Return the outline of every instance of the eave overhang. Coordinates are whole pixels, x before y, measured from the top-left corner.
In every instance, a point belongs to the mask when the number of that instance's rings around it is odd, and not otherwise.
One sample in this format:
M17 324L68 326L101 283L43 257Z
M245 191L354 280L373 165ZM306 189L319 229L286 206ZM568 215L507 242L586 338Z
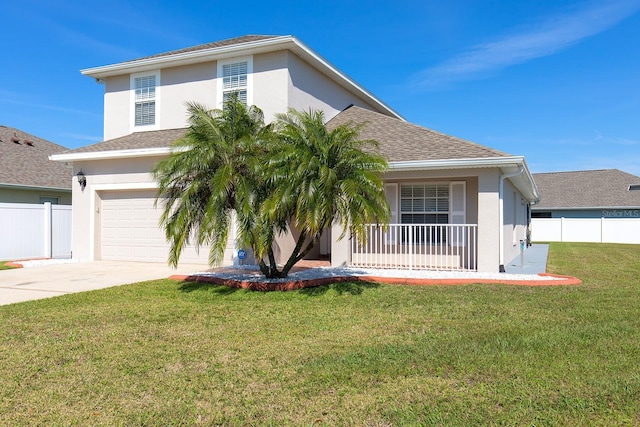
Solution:
M393 171L437 170L452 169L491 168L499 168L502 174L518 171L522 167L524 172L509 179L528 202L533 204L538 203L540 199L538 190L532 175L523 156L505 156L503 157L475 158L451 159L446 159L419 161L403 161L389 162L389 169Z

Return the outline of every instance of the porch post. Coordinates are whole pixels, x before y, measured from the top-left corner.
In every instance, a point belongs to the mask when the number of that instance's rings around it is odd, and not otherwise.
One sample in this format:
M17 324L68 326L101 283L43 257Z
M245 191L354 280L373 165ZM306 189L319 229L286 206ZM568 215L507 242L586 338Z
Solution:
M501 229L499 208L500 204L499 197L499 173L498 169L479 170L478 180L478 272L499 272L500 230Z
M350 235L347 233L343 239L338 240L342 232L342 227L338 221L334 221L331 230L331 267L345 267L351 264L351 242Z

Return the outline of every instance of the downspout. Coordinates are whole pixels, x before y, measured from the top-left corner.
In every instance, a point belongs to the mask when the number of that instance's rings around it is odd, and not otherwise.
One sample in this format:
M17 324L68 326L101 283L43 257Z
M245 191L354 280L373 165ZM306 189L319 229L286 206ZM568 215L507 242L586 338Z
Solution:
M501 175L499 179L499 261L500 263L499 268L499 272L503 273L506 271L504 265L504 241L503 237L504 233L504 205L503 201L504 195L504 179L511 178L519 175L524 172L524 165L521 164L518 171Z

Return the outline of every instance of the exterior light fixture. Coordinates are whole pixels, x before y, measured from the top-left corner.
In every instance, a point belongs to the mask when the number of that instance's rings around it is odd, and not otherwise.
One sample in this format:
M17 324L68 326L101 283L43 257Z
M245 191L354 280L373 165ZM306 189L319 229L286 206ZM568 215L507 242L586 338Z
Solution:
M86 186L86 177L82 170L82 168L77 174L77 176L78 182L81 188L81 190L84 190Z

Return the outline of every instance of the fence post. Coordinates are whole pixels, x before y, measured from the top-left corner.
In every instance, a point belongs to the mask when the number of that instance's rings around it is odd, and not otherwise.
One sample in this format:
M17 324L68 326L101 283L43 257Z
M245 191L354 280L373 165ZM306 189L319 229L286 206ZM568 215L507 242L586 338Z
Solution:
M44 226L43 230L44 248L44 258L52 258L52 206L50 202L45 202L43 207L44 211Z
M560 226L560 241L563 242L564 242L564 217L561 217Z
M604 228L605 218L603 217L601 217L600 226L600 242L603 243L604 241Z

